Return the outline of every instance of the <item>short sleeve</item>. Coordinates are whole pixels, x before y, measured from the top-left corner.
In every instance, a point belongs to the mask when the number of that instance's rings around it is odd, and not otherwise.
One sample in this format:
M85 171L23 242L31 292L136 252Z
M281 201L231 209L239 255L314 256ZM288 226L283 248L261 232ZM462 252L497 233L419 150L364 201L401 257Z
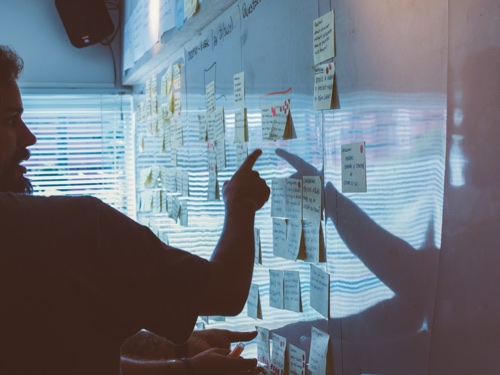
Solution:
M102 254L102 263L107 273L105 283L107 295L123 313L122 318L135 320L138 328L147 329L160 335L175 343L181 343L187 340L193 329L198 316L199 307L204 296L209 276L209 262L188 252L165 245L148 228L137 223L109 206L101 203L99 209L99 218L100 246Z

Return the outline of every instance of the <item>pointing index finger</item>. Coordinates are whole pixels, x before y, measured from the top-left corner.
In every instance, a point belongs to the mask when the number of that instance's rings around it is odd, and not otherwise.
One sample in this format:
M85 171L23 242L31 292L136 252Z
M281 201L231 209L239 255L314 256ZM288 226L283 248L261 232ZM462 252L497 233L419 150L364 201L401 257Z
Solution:
M262 149L256 149L251 153L241 165L239 169L241 171L251 171L255 163L262 153Z

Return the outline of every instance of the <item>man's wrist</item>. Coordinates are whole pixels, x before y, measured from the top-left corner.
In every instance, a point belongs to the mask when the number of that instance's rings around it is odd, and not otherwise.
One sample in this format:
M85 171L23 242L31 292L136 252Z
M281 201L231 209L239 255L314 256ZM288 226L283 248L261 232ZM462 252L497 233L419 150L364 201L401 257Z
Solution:
M183 344L178 346L174 346L174 350L175 358L183 358L188 357L188 344L186 343Z

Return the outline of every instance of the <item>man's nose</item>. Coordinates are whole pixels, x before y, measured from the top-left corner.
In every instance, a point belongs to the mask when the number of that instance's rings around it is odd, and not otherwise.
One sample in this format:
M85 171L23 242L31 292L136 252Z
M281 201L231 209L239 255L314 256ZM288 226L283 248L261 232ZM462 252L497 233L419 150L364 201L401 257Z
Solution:
M36 136L34 135L23 121L22 123L21 136L21 140L22 146L27 147L35 144L37 140Z

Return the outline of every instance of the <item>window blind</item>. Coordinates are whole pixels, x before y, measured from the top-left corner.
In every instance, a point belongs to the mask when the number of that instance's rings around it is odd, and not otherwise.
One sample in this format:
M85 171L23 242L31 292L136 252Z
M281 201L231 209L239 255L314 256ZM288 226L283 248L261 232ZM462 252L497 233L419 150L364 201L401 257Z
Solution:
M31 159L25 163L28 169L27 177L32 180L35 195L93 195L129 216L135 219L134 140L133 133L132 100L131 95L108 95L96 94L74 95L49 95L31 94L23 96L25 110L23 118L25 122L38 139L36 144L31 147Z

